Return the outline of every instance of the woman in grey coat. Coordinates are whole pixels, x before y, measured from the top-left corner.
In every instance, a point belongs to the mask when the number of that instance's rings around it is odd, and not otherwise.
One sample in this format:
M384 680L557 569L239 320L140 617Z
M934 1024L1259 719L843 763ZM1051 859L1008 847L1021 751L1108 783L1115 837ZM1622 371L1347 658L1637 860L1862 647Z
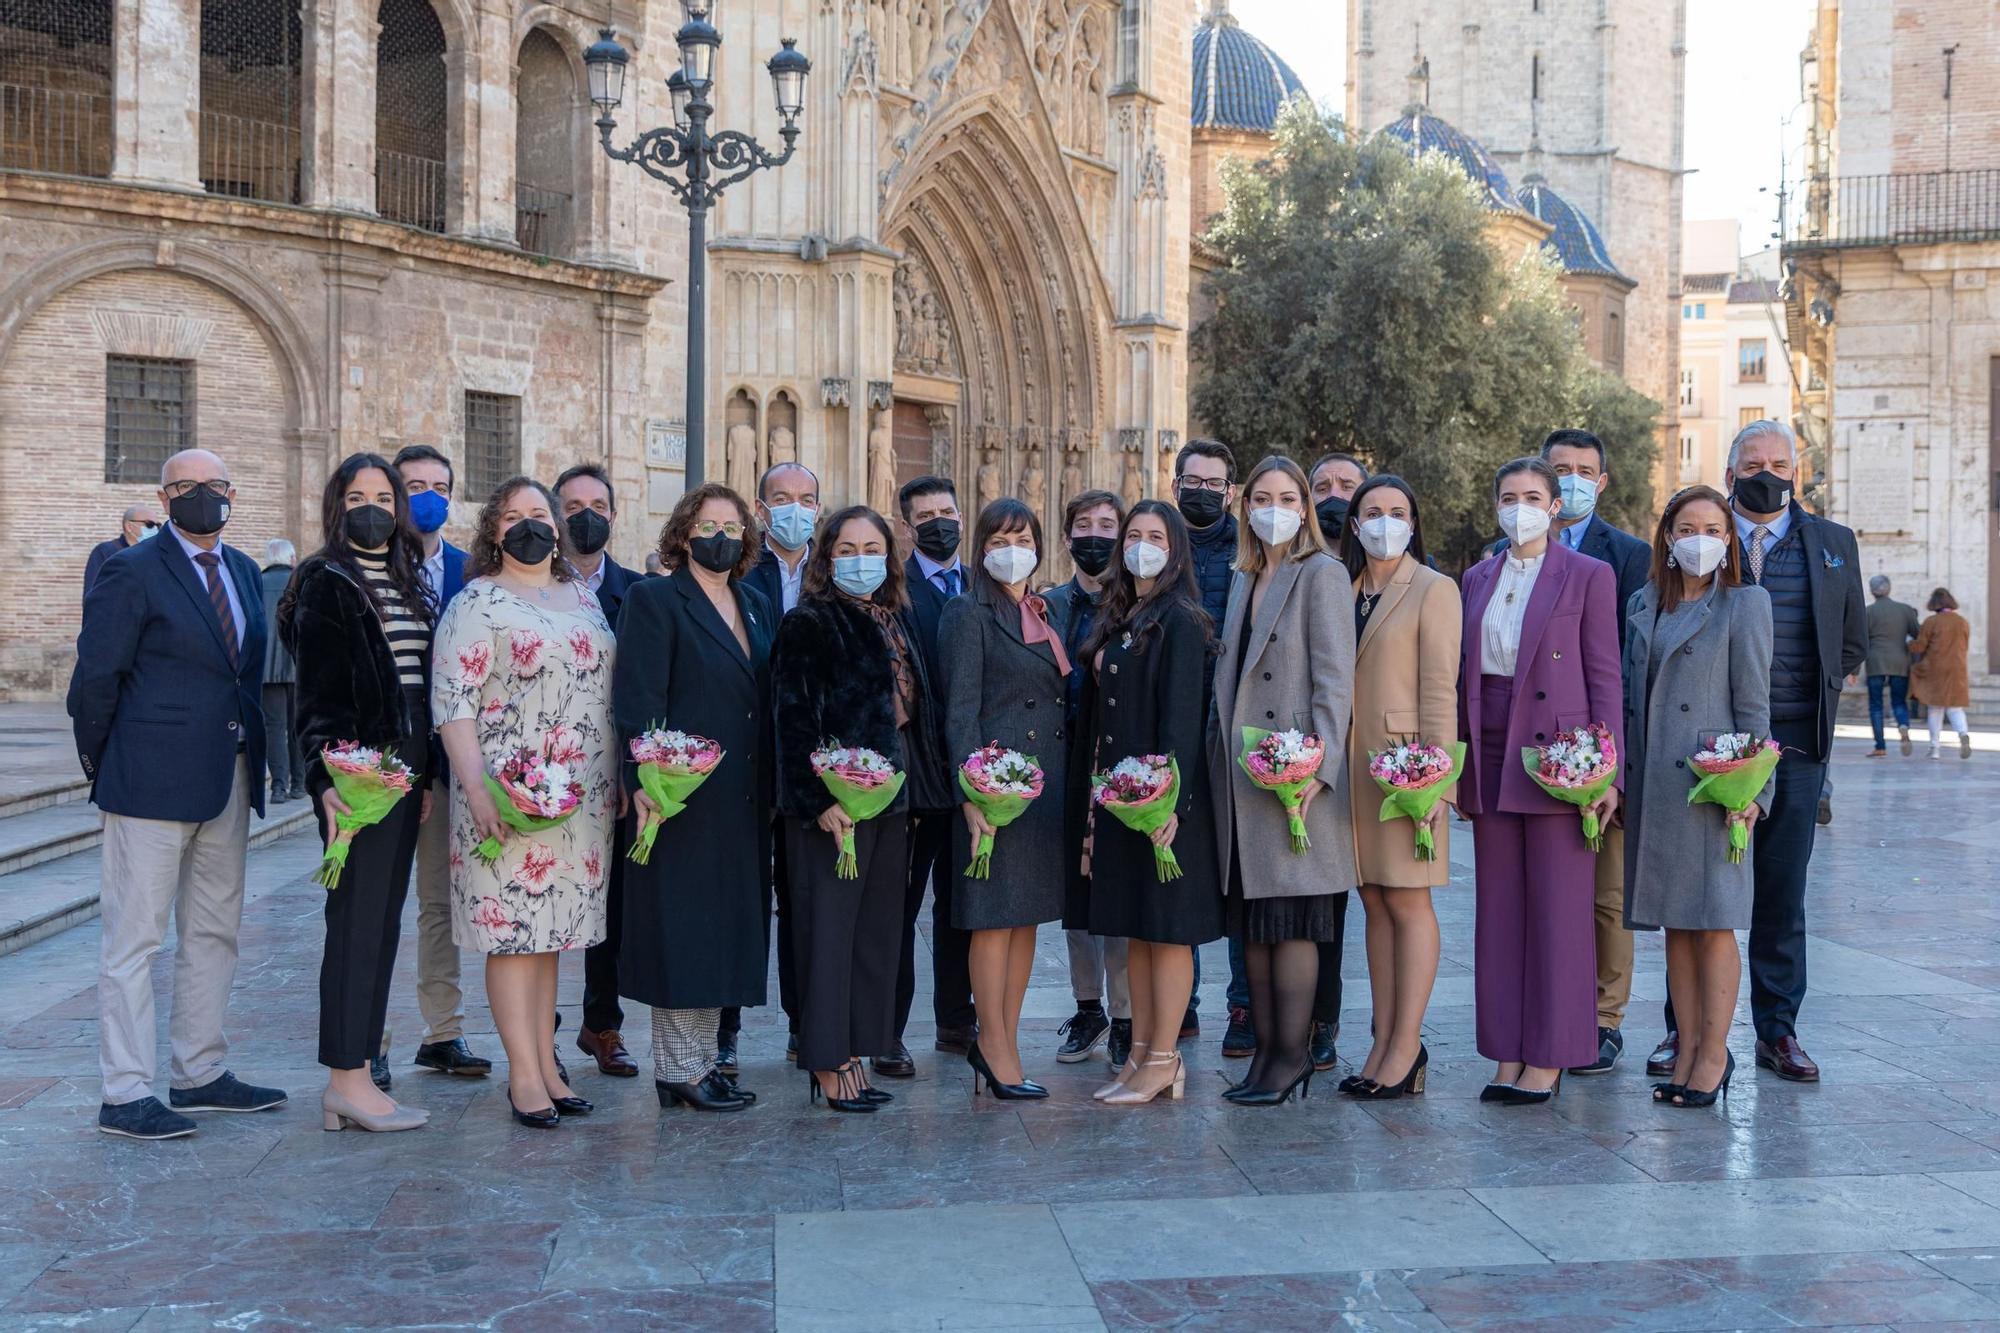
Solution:
M1767 782L1755 804L1740 814L1685 799L1694 779L1688 759L1721 734L1746 733L1759 741L1768 736L1773 623L1769 595L1760 587L1742 584L1735 527L1722 494L1699 485L1683 490L1668 503L1655 535L1652 580L1631 599L1625 649L1626 917L1630 928L1665 928L1669 989L1682 1038L1671 1082L1655 1086L1654 1099L1678 1106L1707 1106L1726 1088L1734 1065L1726 1046L1741 975L1734 931L1750 927L1754 885L1751 856L1734 865L1728 860L1730 824L1752 825L1771 802L1774 782Z
M1271 457L1257 465L1243 491L1239 554L1225 614L1209 744L1211 784L1231 929L1241 930L1258 1048L1245 1081L1224 1096L1240 1105L1275 1105L1308 1085L1314 1066L1308 1053L1321 943L1338 938L1337 902L1357 883L1347 771L1356 646L1354 593L1347 572L1326 550L1303 471L1287 458ZM1294 852L1285 807L1274 793L1256 787L1238 762L1245 727L1316 734L1325 748L1317 777L1301 795L1310 850Z
M971 548L980 558L967 595L949 601L940 621L939 638L946 702L946 752L955 770L975 751L992 743L1036 759L1044 773L1043 791L1013 823L996 831L978 804L963 802L964 829L952 838L952 924L972 933L969 952L970 978L981 1029L967 1056L976 1073L998 1097L1047 1097L1046 1089L1025 1079L1018 1048L1018 1027L1034 957L1036 926L1063 916L1068 873L1065 836L1066 781L1065 680L1071 668L1060 634L1049 626L1043 601L1027 588L1042 559L1042 530L1036 514L1018 499L1004 498L987 505L975 523ZM985 835L993 838L988 877L968 876L975 846Z

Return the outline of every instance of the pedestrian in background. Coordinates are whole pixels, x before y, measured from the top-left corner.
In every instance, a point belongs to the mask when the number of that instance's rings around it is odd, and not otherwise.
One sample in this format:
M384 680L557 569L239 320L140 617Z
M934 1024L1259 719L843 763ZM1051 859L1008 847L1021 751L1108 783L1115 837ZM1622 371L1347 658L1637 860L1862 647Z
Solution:
M1927 708L1931 760L1941 758L1941 726L1948 721L1958 735L1962 760L1972 758L1971 738L1965 712L1969 704L1969 673L1968 669L1969 625L1959 610L1957 601L1946 587L1935 588L1926 606L1931 613L1911 645L1912 662L1911 691Z
M266 768L269 775L269 801L276 804L307 796L296 718L296 669L293 655L281 633L268 635L262 697L267 744ZM297 556L293 543L283 538L272 538L266 543L261 592L268 625L277 625L277 609L290 581Z
M139 504L127 508L122 516L119 536L97 544L88 555L83 580L83 593L87 597L105 561L118 552L135 545L159 532L160 523L157 511L150 504Z
M1910 644L1919 634L1919 618L1916 609L1891 598L1891 579L1879 574L1870 578L1869 589L1873 599L1866 612L1867 649L1864 668L1868 693L1868 708L1874 743L1869 757L1883 757L1887 755L1885 731L1885 694L1898 729L1901 751L1905 757L1912 753L1908 699L1911 665Z

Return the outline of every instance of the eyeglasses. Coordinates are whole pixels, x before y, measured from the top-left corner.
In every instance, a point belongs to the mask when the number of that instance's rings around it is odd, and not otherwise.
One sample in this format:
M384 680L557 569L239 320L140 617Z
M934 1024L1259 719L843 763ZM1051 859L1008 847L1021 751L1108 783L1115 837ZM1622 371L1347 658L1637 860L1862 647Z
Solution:
M1202 478L1183 475L1176 478L1177 489L1205 490L1217 494L1226 494L1230 484L1225 478Z
M721 522L710 520L702 520L694 524L693 531L696 536L704 538L714 537L718 532L732 538L741 538L745 530L743 524L735 521Z
M180 498L191 493L198 487L204 488L211 494L219 498L227 499L231 484L227 478L202 482L183 480L165 484L162 488L169 498Z

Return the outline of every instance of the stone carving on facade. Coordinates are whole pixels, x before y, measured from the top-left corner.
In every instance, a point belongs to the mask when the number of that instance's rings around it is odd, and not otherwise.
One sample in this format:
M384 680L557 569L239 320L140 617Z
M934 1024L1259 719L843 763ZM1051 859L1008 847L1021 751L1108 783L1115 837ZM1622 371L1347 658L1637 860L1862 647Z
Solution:
M905 85L913 86L920 82L930 63L937 25L935 10L938 0L914 0L909 36L911 61Z
M1089 431L1073 428L1065 432L1065 457L1062 475L1062 498L1066 502L1084 490L1087 484L1085 464L1090 441Z
M1030 432L1024 443L1025 460L1019 487L1019 497L1037 516L1044 512L1047 501L1046 473L1042 462L1044 450L1039 432Z
M797 462L796 440L793 430L779 423L771 428L768 439L769 443L768 466ZM746 495L754 494L754 480L752 488L741 493Z
M874 424L869 432L867 443L868 469L868 501L871 508L884 515L892 515L896 512L898 483L892 411L878 408L874 415Z
M905 168L926 123L965 55L982 18L990 7L992 0L937 0L944 5L926 65L911 92L915 100L901 113L889 135L886 163L878 175L878 199L886 201L897 177Z
M894 401L894 381L869 381L867 386L868 404L871 409L880 411L890 409Z
M1158 432L1158 453L1157 464L1159 475L1159 498L1173 500L1176 469L1176 456L1180 447L1179 431L1162 430Z
M952 470L952 413L949 407L935 404L925 407L925 417L932 430L931 468L934 473L948 476Z
M821 395L823 407L832 408L838 407L843 408L850 406L851 382L846 378L828 377L821 380Z
M739 422L728 429L726 441L726 474L729 486L740 496L749 497L754 495L759 471L756 432L751 424Z
M1119 431L1119 445L1123 461L1123 469L1120 491L1124 506L1128 511L1145 497L1142 477L1143 467L1144 430L1137 428L1126 428Z
M1000 434L999 427L982 427L982 461L976 475L976 496L978 511L982 511L1000 497L1001 485L1000 448L996 437Z
M949 312L938 292L927 266L913 256L900 261L894 273L893 298L897 328L896 367L929 374L950 373L957 366Z
M1090 154L1101 156L1105 148L1106 105L1103 61L1106 45L1101 32L1099 16L1086 9L1077 29L1075 58L1070 77L1070 139L1072 146Z

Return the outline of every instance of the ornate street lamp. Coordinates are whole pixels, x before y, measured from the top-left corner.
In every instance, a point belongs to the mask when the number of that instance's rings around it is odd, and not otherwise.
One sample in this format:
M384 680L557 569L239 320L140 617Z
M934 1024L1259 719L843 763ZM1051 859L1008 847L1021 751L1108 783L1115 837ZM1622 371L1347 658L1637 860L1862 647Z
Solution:
M722 35L709 21L712 0L681 0L685 21L676 36L681 63L667 80L674 124L645 131L625 148L613 147L614 112L621 103L629 56L607 27L584 55L601 144L608 157L635 165L668 185L689 213L688 348L686 379L686 485L692 489L704 480L706 360L705 337L706 218L724 189L762 169L784 165L794 155L810 62L788 37L767 64L782 125L783 153L774 153L739 131L710 132L715 59Z

